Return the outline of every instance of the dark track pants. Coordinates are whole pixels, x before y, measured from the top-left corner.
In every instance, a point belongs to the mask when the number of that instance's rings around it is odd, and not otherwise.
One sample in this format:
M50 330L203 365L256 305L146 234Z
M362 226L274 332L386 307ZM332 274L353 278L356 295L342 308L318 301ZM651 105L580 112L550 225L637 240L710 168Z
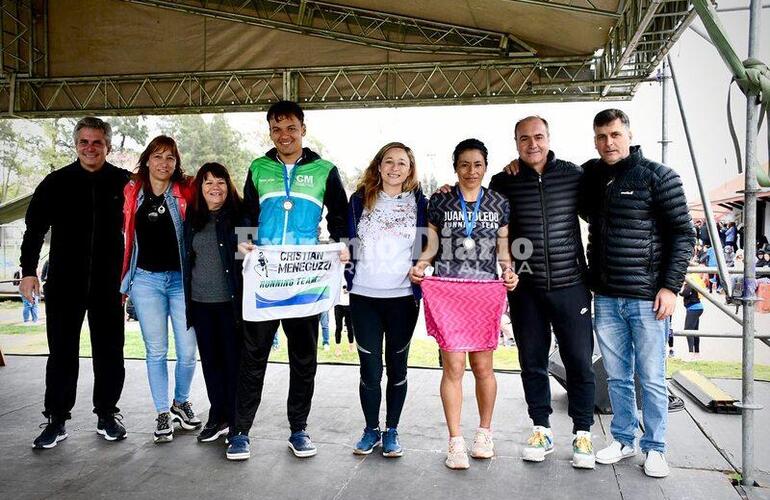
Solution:
M393 298L374 298L351 294L350 305L351 313L360 362L360 376L359 395L367 427L374 428L379 427L379 414L381 402L381 382L383 371L383 339L385 346L385 358L387 370L386 403L386 427L397 428L407 393L407 362L409 347L418 316L418 306L413 296Z
M340 345L342 337L343 319L347 330L348 343L354 343L354 330L352 324L351 313L350 306L337 305L334 307L335 321L335 343Z
M248 433L253 423L261 398L267 364L274 337L280 323L287 338L290 373L289 393L287 403L287 413L291 432L305 430L314 390L314 381L317 365L317 348L319 317L315 316L260 322L244 322L245 328L242 349L236 409L235 432Z
M191 317L196 336L210 407L208 419L210 423L226 423L232 428L235 423L235 414L236 394L238 383L238 368L240 361L240 346L242 335L238 329L231 302L217 303L209 303L191 302Z
M95 289L85 297L70 290L52 290L46 286L45 294L46 324L49 352L46 369L45 409L43 413L46 417L63 421L71 418L71 411L75 403L79 365L80 335L83 322L87 313L92 350L92 362L94 374L93 403L93 412L99 415L118 413L117 403L121 395L125 376L123 351L124 345L124 324L122 300L119 291L106 292Z
M593 335L591 315L591 296L586 287L581 284L549 291L541 290L526 284L522 284L509 294L512 323L521 367L521 374L529 415L535 425L550 427L549 417L552 412L548 368L548 358L551 341L551 326L558 342L560 354L566 370L568 401L568 413L573 421L573 432L580 430L589 431L593 421L595 383L592 363L593 345Z
M687 309L684 328L686 330L698 330L700 317L704 310L691 310ZM688 347L688 351L692 353L700 353L700 336L688 336L687 339Z

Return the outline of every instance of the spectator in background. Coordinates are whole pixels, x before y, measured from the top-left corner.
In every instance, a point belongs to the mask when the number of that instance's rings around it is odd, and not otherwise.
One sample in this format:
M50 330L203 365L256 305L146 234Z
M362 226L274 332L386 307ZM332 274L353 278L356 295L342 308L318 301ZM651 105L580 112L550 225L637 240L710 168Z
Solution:
M699 330L699 321L704 309L698 292L686 281L680 293L684 300L684 304L686 309L686 314L684 326L685 330ZM687 336L688 350L692 360L700 359L700 336ZM695 280L701 285L703 285L700 275L690 274L689 277Z
M39 294L34 294L31 301L26 298L22 293L20 295L22 299L23 307L22 317L25 324L38 324L38 305L40 297ZM14 274L13 279L14 277L13 285L17 286L21 283L22 272L20 267Z
M319 319L322 335L322 346L324 351L328 351L330 348L329 318L329 311L325 311L320 314Z
M716 267L717 263L716 254L714 248L707 245L704 246L704 251L700 259L701 263L709 267ZM715 285L719 286L719 277L717 273L708 273L708 280L707 284L709 292L712 293Z
M334 306L335 318L335 343L336 345L335 356L341 356L340 346L342 339L343 320L347 331L348 347L349 352L354 352L354 330L352 324L350 308L350 297L346 282L342 287L340 295L340 303Z
M767 251L760 250L757 254L757 262L756 266L759 267L770 267L770 253L766 252Z
M729 222L727 227L725 231L725 246L732 246L734 249L737 248L737 230L735 222Z

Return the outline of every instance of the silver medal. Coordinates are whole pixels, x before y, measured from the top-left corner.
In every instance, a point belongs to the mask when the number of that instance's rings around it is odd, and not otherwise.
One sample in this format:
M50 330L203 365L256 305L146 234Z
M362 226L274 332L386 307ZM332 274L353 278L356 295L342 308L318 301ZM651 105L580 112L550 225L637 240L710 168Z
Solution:
M285 199L283 203L283 209L287 211L293 210L292 209L294 205L293 201L290 199Z
M469 237L466 237L463 241L463 247L467 250L473 250L475 247L475 243L473 239Z

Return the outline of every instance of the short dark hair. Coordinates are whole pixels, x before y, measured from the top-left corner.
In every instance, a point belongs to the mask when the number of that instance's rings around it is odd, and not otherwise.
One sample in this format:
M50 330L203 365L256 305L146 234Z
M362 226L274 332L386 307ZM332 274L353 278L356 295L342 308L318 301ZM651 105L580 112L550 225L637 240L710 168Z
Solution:
M88 116L79 120L76 125L73 132L73 143L77 146L79 132L84 128L89 128L99 130L101 130L104 134L107 147L110 148L111 146L112 132L111 125L97 117Z
M268 123L272 119L279 121L279 119L294 116L304 125L304 113L299 104L293 101L281 100L270 106L267 112L267 119Z
M488 150L482 141L474 138L470 138L464 140L457 144L453 152L453 166L456 171L458 159L463 152L470 150L477 150L481 152L486 166L487 164Z
M549 125L547 120L537 115L532 115L523 118L516 122L514 130L514 137L517 138L518 136L518 129L519 125L526 121L535 120L539 120L543 123L545 127L547 132L549 133Z
M630 128L630 121L628 115L620 109L611 108L602 111L595 115L593 122L593 127L597 127L604 126L618 119L620 120L622 124L628 128Z

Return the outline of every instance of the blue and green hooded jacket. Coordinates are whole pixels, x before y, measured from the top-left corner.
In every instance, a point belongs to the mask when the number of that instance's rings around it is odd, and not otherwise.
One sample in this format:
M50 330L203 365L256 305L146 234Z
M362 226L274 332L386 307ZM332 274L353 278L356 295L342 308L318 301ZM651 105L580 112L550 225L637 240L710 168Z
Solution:
M284 181L285 166L277 156L277 151L274 147L263 156L254 160L250 165L244 188L244 205L247 211L250 225L258 227L256 245L267 245L316 244L318 240L318 229L324 205L327 209L327 228L333 241L339 241L347 235L347 198L337 167L308 148L303 148L303 152L291 173L291 196L294 206L288 212L283 206L286 196Z

